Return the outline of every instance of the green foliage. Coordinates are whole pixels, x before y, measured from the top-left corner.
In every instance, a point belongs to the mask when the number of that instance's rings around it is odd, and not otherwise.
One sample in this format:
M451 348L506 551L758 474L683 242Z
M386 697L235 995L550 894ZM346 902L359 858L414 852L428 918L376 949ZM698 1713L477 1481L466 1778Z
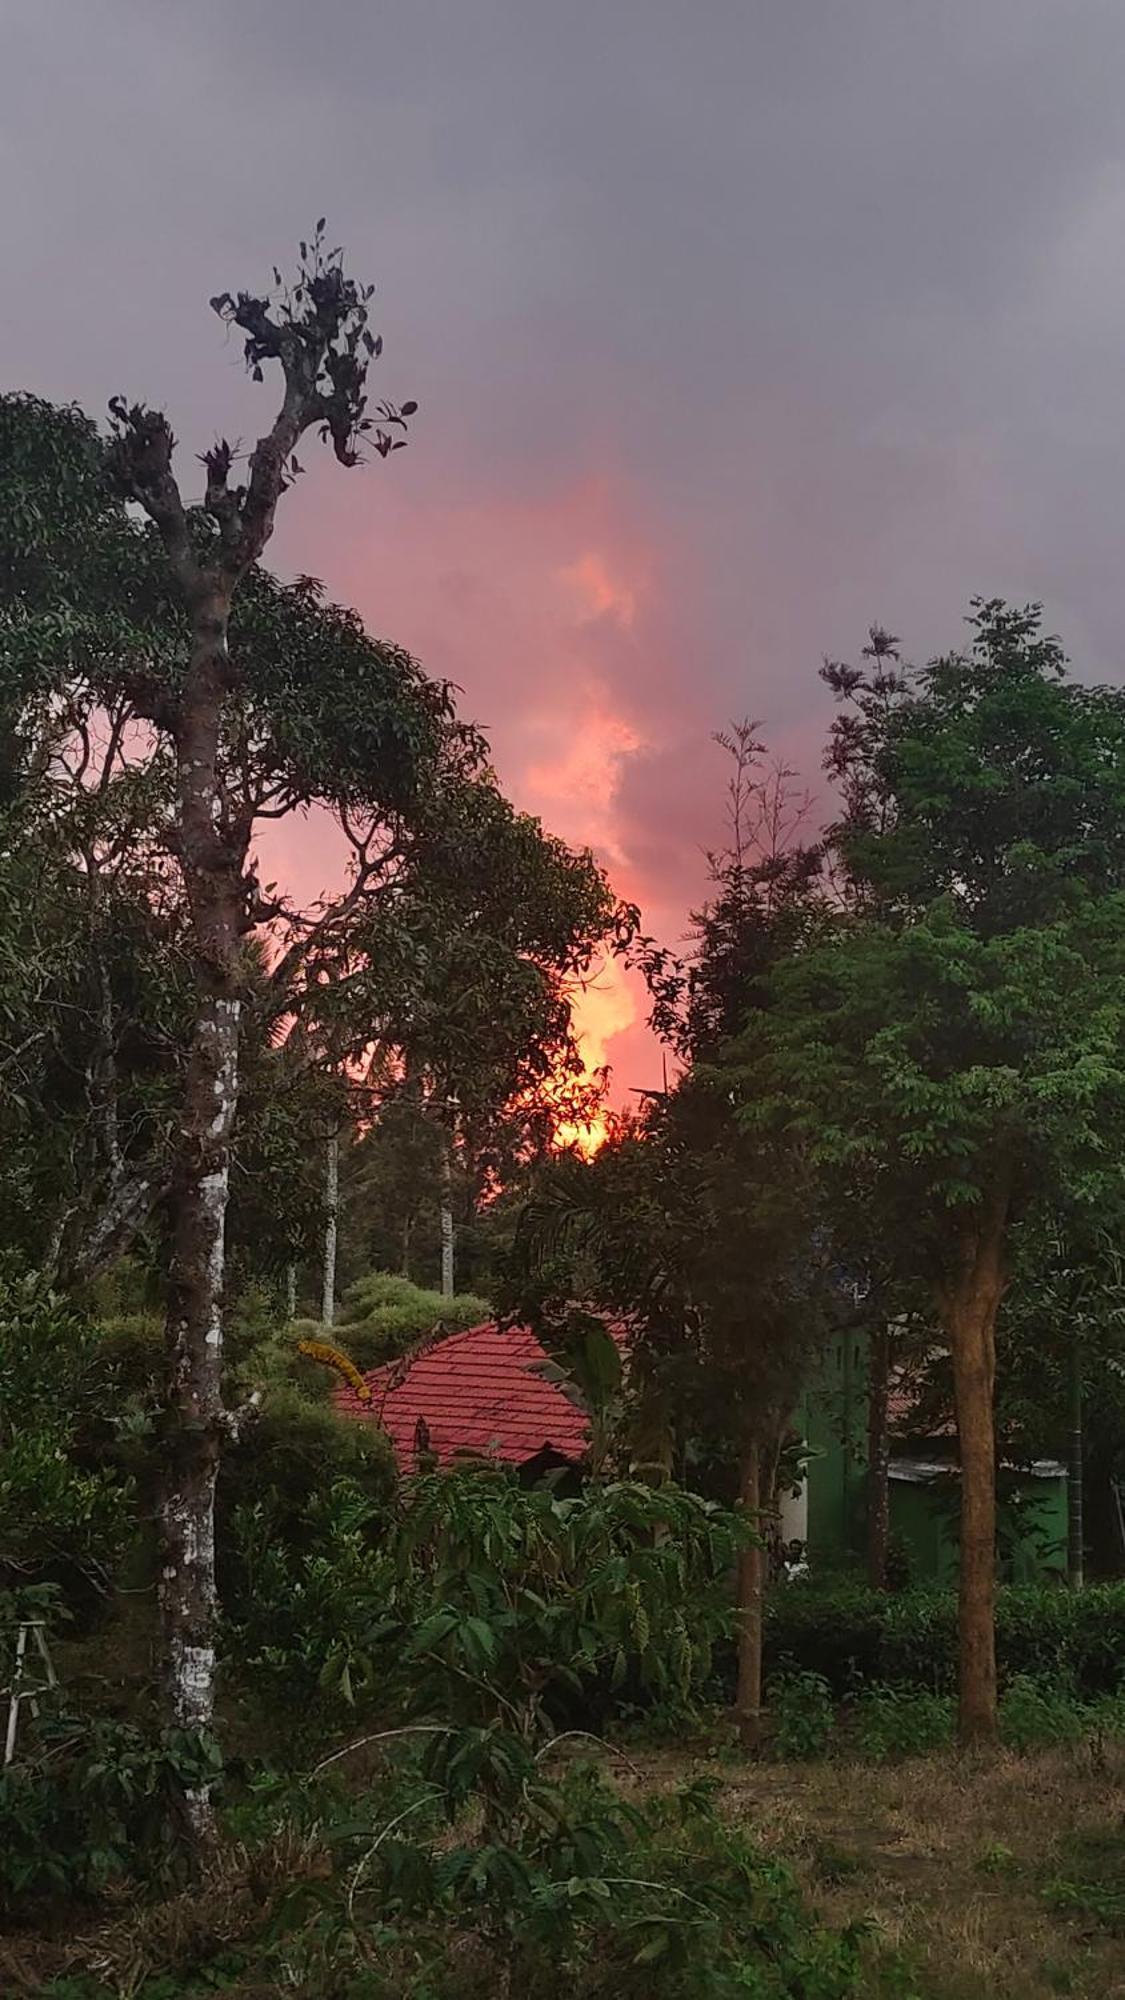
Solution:
M346 1293L339 1318L340 1337L352 1359L365 1370L400 1356L418 1341L439 1330L450 1332L467 1330L489 1319L493 1315L488 1300L466 1292L444 1299L440 1293L419 1288L405 1278L383 1273L374 1273L357 1280Z
M306 1736L318 1740L344 1709L383 1691L389 1664L381 1645L389 1623L386 1613L385 1517L374 1498L355 1482L332 1476L300 1506L295 1532L287 1496L277 1491L243 1503L223 1526L218 1556L225 1615L225 1650L243 1685L252 1691L262 1718L290 1732L297 1717Z
M787 1871L718 1819L701 1790L675 1793L642 1809L627 1806L589 1772L577 1769L559 1786L548 1785L514 1740L509 1748L510 1785L519 1787L520 1808L491 1797L488 1831L468 1844L433 1841L419 1854L381 1848L373 1888L380 1907L406 1920L423 1962L403 1994L490 1996L502 1967L513 1992L534 1996L555 1992L560 1974L587 2000L605 2000L616 1994L714 2000L753 1993L765 2000L840 2000L859 1989L862 1935L857 1929L834 1935L809 1921ZM466 1955L461 1939L475 1937L478 1951Z
M599 1721L625 1698L691 1701L709 1677L714 1643L730 1629L729 1571L742 1535L736 1518L671 1485L655 1489L623 1482L590 1485L577 1495L564 1498L548 1484L525 1491L507 1472L475 1471L457 1475L432 1475L414 1481L399 1534L399 1559L422 1617L404 1616L402 1636L410 1666L411 1705L477 1722L500 1711L523 1726L567 1726L587 1716Z
M771 1593L766 1610L766 1653L776 1670L805 1670L823 1674L838 1698L866 1687L891 1685L949 1694L957 1682L956 1600L952 1593L921 1590L886 1596L854 1583L828 1589L816 1584L795 1583ZM1002 1684L1021 1674L1064 1684L1084 1698L1115 1694L1121 1685L1123 1669L1120 1635L1125 1626L1125 1584L1103 1584L1076 1593L1049 1586L1005 1586L997 1594L997 1655Z
M823 1756L833 1730L835 1715L831 1689L823 1674L807 1670L779 1675L771 1681L767 1690L772 1729L772 1748L779 1758L796 1761L812 1760Z
M129 1529L128 1492L117 1469L105 1460L115 1415L115 1383L101 1353L97 1330L35 1274L22 1275L0 1264L0 1579L51 1577L74 1584L75 1573L98 1576L115 1561Z
M384 1568L379 1553L396 1478L389 1441L376 1426L348 1420L290 1387L268 1391L261 1414L224 1458L217 1497L216 1552L220 1591L226 1617L228 1653L269 1709L277 1702L287 1718L303 1708L313 1711L312 1727L322 1726L340 1697L353 1701L374 1679L376 1661L369 1633L380 1624Z
M487 1728L500 1718L524 1732L597 1725L624 1707L654 1699L689 1708L708 1681L715 1644L730 1632L729 1573L742 1531L735 1518L683 1491L613 1483L564 1498L547 1485L525 1490L507 1472L477 1469L417 1477L403 1486L393 1522L353 1483L338 1482L304 1510L308 1532L300 1539L278 1531L280 1497L243 1506L231 1522L235 1559L233 1650L247 1674L292 1706L319 1702L325 1718L342 1703L381 1701L405 1714Z
M1125 1938L1125 1833L1120 1826L1103 1830L1084 1830L1071 1834L1065 1842L1064 1869L1046 1883L1042 1893L1048 1906L1071 1919L1080 1918L1115 1938Z
M249 1858L255 1898L222 1893L222 1921L181 1946L169 1935L169 1969L130 1989L141 2000L173 2000L190 1992L221 1990L232 1995L287 1991L305 2000L488 2000L500 1993L549 2000L562 1978L579 2000L845 2000L862 1992L873 1960L861 1925L834 1932L808 1913L788 1870L715 1812L706 1785L677 1789L641 1806L627 1802L587 1766L575 1763L557 1781L548 1776L524 1739L493 1730L486 1741L458 1731L451 1754L452 1785L410 1763L391 1769L355 1801L321 1783L304 1787L263 1774L252 1781L250 1798L226 1815ZM91 1975L46 1986L54 2000L106 2000L112 1989ZM308 1856L311 1839L319 1842L315 1868L271 1882L271 1843L298 1860ZM909 1987L891 1983L878 1989L904 1997Z
M223 1766L213 1743L182 1730L166 1730L152 1738L124 1721L62 1719L40 1725L41 1748L31 1763L19 1763L0 1773L0 1910L7 1914L40 1902L95 1895L127 1881L168 1885L183 1869L183 1806L185 1790L215 1781Z
M953 1697L936 1694L927 1689L874 1686L861 1689L848 1711L848 1739L863 1759L878 1763L901 1757L929 1754L951 1743L955 1719Z

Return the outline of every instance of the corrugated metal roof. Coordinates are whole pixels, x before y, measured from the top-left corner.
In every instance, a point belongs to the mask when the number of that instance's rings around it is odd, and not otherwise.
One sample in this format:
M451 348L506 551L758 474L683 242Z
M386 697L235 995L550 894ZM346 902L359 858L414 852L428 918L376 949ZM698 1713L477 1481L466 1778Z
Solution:
M464 1332L448 1336L412 1359L393 1362L366 1374L371 1403L362 1405L349 1387L336 1392L337 1407L358 1420L379 1423L389 1434L400 1471L414 1470L424 1427L426 1448L443 1465L464 1454L519 1465L547 1450L576 1463L584 1457L588 1441L588 1419L556 1385L533 1371L549 1359L538 1339L526 1328L503 1329L491 1321Z

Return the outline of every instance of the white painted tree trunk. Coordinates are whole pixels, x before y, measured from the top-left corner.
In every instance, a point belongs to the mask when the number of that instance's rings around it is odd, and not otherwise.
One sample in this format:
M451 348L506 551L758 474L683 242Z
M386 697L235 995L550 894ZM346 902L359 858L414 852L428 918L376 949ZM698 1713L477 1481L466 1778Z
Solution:
M322 1321L330 1327L334 1323L335 1307L338 1219L339 1135L333 1134L327 1143L325 1184L325 1229L322 1296Z
M288 1319L292 1320L296 1317L297 1295L297 1274L295 1264L291 1263L286 1267L286 1310Z
M452 1206L452 1178L451 1143L447 1134L443 1139L441 1166L441 1199L440 1216L441 1238L441 1296L447 1299L453 1297L455 1281L455 1236Z
M222 1400L223 1293L230 1150L238 1104L241 1010L240 926L246 845L223 838L223 799L218 769L226 668L227 599L218 597L195 609L193 651L176 737L179 808L178 846L191 913L197 1012L186 1074L172 1186L173 1238L166 1328L168 1383L162 1456L160 1605L169 1711L177 1727L207 1732L214 1713L216 1664L215 1491L222 1441L234 1428ZM201 1844L213 1837L214 1823L208 1787L186 1797L192 1824Z

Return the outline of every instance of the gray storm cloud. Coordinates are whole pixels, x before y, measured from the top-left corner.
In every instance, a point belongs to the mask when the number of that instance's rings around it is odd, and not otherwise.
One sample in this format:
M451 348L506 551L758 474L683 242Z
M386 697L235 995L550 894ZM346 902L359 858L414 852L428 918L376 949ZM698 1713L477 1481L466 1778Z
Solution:
M856 646L872 617L887 621L919 655L956 642L970 593L1042 598L1083 674L1117 680L1125 339L1125 11L1117 0L702 0L694 7L665 0L320 0L194 0L9 0L0 9L2 381L100 410L118 389L164 403L191 452L219 429L250 435L265 412L204 304L211 291L260 279L322 212L358 270L378 277L387 347L379 389L422 403L414 444L395 464L347 477L318 462L292 497L275 553L282 566L314 570L439 673L452 673L495 735L503 773L517 791L548 735L612 713L605 795L590 822L666 926L681 925L719 777L706 748L710 728L749 711L814 778L826 714L817 661ZM576 603L559 576L587 579L588 602Z

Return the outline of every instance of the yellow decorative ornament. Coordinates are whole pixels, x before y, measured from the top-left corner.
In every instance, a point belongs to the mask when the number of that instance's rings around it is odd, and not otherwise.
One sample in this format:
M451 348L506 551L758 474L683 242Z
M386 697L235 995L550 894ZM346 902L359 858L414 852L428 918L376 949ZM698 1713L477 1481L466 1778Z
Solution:
M352 1360L340 1350L329 1343L312 1340L301 1340L298 1344L298 1352L310 1359L334 1370L346 1380L361 1403L370 1403L372 1399L371 1389Z

